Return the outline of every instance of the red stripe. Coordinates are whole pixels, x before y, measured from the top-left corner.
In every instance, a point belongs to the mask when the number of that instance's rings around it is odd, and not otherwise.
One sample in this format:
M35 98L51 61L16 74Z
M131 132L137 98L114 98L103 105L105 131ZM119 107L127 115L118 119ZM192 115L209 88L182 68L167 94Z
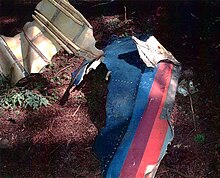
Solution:
M165 129L167 132L167 121L165 120L160 121L159 117L163 107L165 101L168 88L170 81L172 70L172 64L165 63L161 63L158 69L149 95L149 99L147 109L146 109L140 122L134 138L131 145L121 171L120 178L131 178L138 177L136 178L144 177L144 172L146 168L147 164L151 163L155 164L157 161L160 154L161 148L163 144L165 136Z
M144 154L143 153L142 159L139 166L136 176L136 178L143 178L147 166L149 165L156 164L158 161L162 146L163 146L166 135L168 129L168 125L167 120L161 119L158 117L157 117L154 124L152 131L147 143Z

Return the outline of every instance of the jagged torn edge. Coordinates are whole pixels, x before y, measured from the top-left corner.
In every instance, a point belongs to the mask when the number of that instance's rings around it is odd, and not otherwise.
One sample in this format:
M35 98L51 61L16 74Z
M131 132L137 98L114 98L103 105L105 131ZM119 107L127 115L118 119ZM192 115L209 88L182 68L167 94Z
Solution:
M177 61L173 55L162 46L159 42L154 36L150 36L147 40L146 42L142 41L137 38L133 36L132 37L132 38L137 46L137 47L140 57L146 65L147 67L151 67L155 68L160 61L167 60L171 62L175 65L180 65L179 61Z

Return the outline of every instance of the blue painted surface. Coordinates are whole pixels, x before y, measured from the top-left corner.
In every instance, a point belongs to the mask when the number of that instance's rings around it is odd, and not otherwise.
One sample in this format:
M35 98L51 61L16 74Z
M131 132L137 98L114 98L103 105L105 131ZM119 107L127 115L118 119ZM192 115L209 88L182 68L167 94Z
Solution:
M140 117L144 110L147 103L147 96L151 87L151 83L148 83L148 81L153 81L153 77L156 70L146 69L145 65L139 57L136 46L131 37L127 37L113 42L105 48L105 58L104 62L107 68L112 72L110 80L108 87L108 91L106 107L106 127L102 129L100 133L97 137L94 145L94 149L96 154L101 161L101 168L103 171L103 175L107 177L107 171L111 169L111 165L118 166L117 168L121 170L121 165L119 162L123 163L123 160L117 160L117 156L113 155L118 154L121 150L122 154L126 155L126 148L123 152L123 147L118 147L124 136L128 128L131 119L135 123L133 126L129 126L131 130L136 128L138 123L135 120L135 118ZM129 148L130 142L130 137L126 135L129 139L125 139L125 146ZM146 40L150 35L143 35L138 37L139 39ZM113 174L112 177L116 178L118 176ZM110 165L110 164L114 157L114 162ZM137 110L135 108L135 113L133 113L135 107ZM131 132L133 135L135 131ZM141 95L144 93L144 96Z
M71 76L72 74L72 78L75 78L74 83L74 85L78 85L82 80L87 66L90 62L91 61L83 60L85 61L81 64L82 66L83 67L79 68L80 69L73 72L72 72Z
M131 37L126 37L128 38L119 39L113 42L105 48L105 58L104 62L108 70L112 72L108 88L108 93L106 107L106 127L102 129L96 139L94 146L94 150L101 162L101 169L104 177L111 178L116 178L120 176L121 169L126 158L131 144L134 137L143 114L148 104L148 98L157 70L158 69L147 68L140 58L136 46ZM72 77L77 76L74 82L77 86L81 81L89 61L85 60L80 70L72 73ZM171 127L167 131L166 137L160 154L160 160L165 155L168 142L173 139L173 131ZM144 41L150 36L148 35L141 36L137 37ZM170 101L170 93L166 102L171 101L172 104L174 100ZM174 78L177 82L179 76L177 71L176 78ZM171 91L172 94L175 93L176 89ZM166 110L169 108L165 107L163 108Z
M119 146L115 155L109 166L106 176L108 178L114 178L119 177L122 167L127 155L130 146L134 137L140 121L148 103L148 98L151 88L157 69L152 69L146 68L145 72L142 74L141 79L139 85L137 96L135 101L133 113L128 128L124 137Z

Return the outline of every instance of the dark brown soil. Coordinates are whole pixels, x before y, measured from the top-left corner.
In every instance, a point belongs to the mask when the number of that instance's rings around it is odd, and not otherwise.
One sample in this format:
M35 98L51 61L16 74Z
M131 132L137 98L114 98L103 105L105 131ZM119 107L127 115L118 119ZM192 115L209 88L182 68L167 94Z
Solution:
M103 65L99 66L96 71L92 71L81 84L80 88L76 88L72 91L68 101L64 106L59 105L58 102L68 85L69 81L67 77L72 73L70 72L76 69L83 60L72 56L66 56L65 52L60 52L52 59L56 67L52 67L46 68L42 75L34 75L21 81L19 85L37 92L40 92L49 98L53 104L46 107L42 107L38 110L34 111L30 109L2 110L1 113L0 135L1 139L1 151L1 175L5 176L22 177L91 177L95 177L99 177L99 162L93 154L91 146L99 130L104 126L105 110L105 97L107 93L107 83L104 78L106 69ZM63 64L67 70L63 70ZM69 64L67 68L64 64ZM97 102L97 105L92 104Z
M177 95L172 118L175 130L175 137L167 152L160 166L156 177L167 178L192 177L207 178L211 177L216 178L220 175L220 142L219 137L220 133L219 106L219 38L218 38L220 18L219 10L220 2L210 1L194 2L188 1L150 2L121 1L106 4L88 3L77 3L76 6L94 27L94 33L99 48L104 48L112 37L119 37L141 33L152 33L183 65L183 74L181 79L192 80L196 84L199 91L191 96ZM42 75L33 76L22 83L27 88L39 92L48 97L52 104L47 107L43 107L36 111L30 109L0 110L0 138L1 142L0 155L0 177L75 177L101 177L99 168L100 164L92 151L92 144L99 131L105 124L105 104L107 92L107 83L104 79L106 69L103 65L95 72L91 72L80 88L76 88L72 92L68 101L64 106L59 106L59 100L67 87L70 80L71 72L79 66L83 59L71 56L62 51L53 58L53 65L46 68ZM7 4L1 5L0 20L1 34L12 36L21 31L24 23L31 20L31 14L35 5L30 3L24 6L18 5L11 7ZM193 108L197 128L195 129L192 110ZM204 140L197 139L201 134ZM193 71L189 76L187 70Z

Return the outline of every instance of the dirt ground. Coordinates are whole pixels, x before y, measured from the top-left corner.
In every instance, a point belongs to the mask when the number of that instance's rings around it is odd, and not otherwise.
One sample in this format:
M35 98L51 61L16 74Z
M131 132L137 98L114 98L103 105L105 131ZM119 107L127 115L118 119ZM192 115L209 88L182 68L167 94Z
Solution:
M102 49L109 43L109 39L142 33L149 33L154 35L166 49L170 51L182 64L182 75L180 79L191 80L198 89L196 93L184 97L177 93L172 118L175 131L175 137L159 167L156 178L179 178L183 177L218 178L220 174L220 142L219 137L220 133L219 102L219 58L220 46L219 41L220 3L216 1L199 1L195 2L187 1L119 1L108 3L90 2L76 3L75 7L84 15L94 28L94 35L97 41L97 47ZM65 51L61 51L52 59L52 64L45 69L42 75L34 75L27 79L23 80L23 87L42 94L48 98L51 104L36 111L29 109L18 108L14 110L0 110L0 177L19 177L23 178L32 177L62 177L66 178L91 177L97 178L102 177L99 168L100 164L92 150L92 144L100 129L105 126L105 106L108 82L103 78L106 71L105 66L101 66L94 72L90 73L80 87L73 90L67 103L63 106L59 105L59 101L68 85L70 80L71 72L79 66L83 59L69 55ZM25 22L32 20L31 15L36 4L32 3L11 5L5 2L0 5L0 28L2 35L13 36L21 31ZM0 91L1 96L5 91L6 84L2 84ZM21 90L20 86L6 91Z

